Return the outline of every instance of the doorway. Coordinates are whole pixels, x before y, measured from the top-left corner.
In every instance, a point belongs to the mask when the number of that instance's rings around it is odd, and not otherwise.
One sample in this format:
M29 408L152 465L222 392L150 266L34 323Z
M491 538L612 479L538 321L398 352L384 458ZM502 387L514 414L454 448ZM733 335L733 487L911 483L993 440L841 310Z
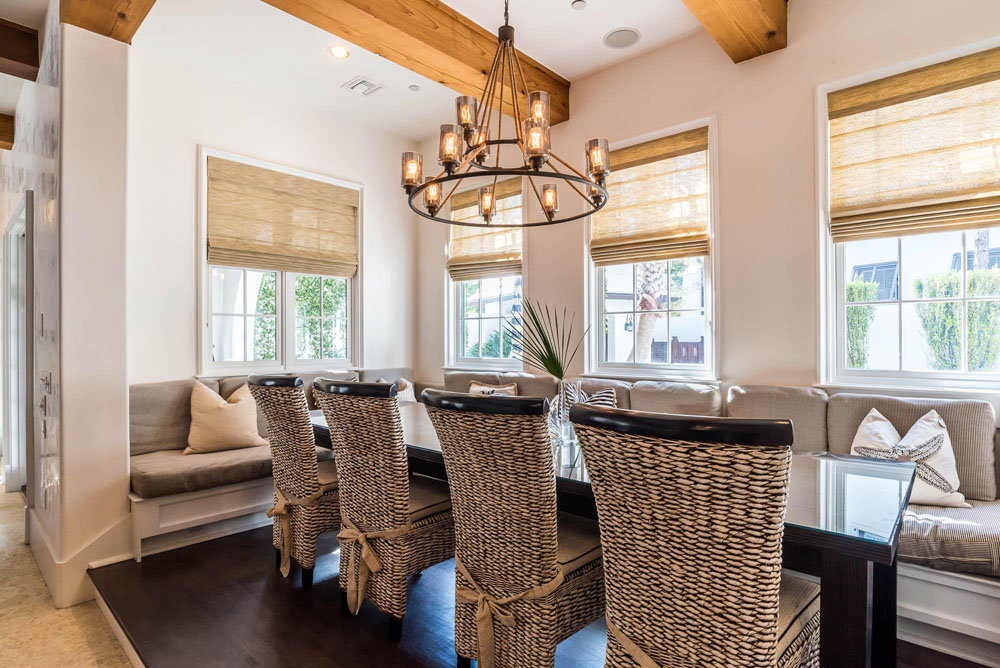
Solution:
M3 242L3 253L0 265L3 275L3 451L3 467L4 485L8 493L24 491L30 495L33 466L33 248L32 240L33 216L33 193L28 191L6 227Z

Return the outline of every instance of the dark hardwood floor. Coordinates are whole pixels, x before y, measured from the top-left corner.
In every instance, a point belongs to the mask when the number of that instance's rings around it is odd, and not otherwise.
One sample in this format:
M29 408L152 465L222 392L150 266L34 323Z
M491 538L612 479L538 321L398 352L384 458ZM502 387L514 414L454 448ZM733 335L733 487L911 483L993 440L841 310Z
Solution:
M408 612L400 644L387 641L388 619L367 603L358 617L340 613L334 533L324 535L312 590L301 590L297 571L286 581L275 569L269 527L147 557L139 564L130 560L91 571L91 579L148 668L236 666L296 666L450 668L456 665L453 644L454 581L453 562L442 563L411 580ZM597 622L559 645L556 665L560 668L598 668L603 666L605 635L604 622ZM974 668L971 664L900 642L898 668Z

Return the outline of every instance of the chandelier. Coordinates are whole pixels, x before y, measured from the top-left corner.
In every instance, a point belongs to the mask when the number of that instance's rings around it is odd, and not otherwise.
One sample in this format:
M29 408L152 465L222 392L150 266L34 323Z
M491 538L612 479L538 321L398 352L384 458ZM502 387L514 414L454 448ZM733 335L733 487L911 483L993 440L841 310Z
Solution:
M585 144L586 176L550 150L550 97L548 92L538 91L523 95L528 89L513 41L514 28L509 25L508 6L505 0L504 25L498 29L498 47L480 98L461 96L456 99L457 123L441 124L437 163L444 169L434 177L423 177L423 158L419 152L403 152L402 157L402 184L412 210L422 217L444 223L477 227L534 227L568 222L591 215L604 207L608 201L606 178L610 171L608 143L604 138L591 139ZM497 185L499 180L526 177L544 215L544 219L520 224L491 224L497 211ZM439 215L454 193L474 190L477 186L478 213L482 221L455 221ZM560 217L558 181L566 183L585 203L583 213ZM504 139L503 105L507 99L513 108L513 128ZM501 166L501 151L509 153L503 161L516 166ZM515 148L518 155L513 161L509 155Z

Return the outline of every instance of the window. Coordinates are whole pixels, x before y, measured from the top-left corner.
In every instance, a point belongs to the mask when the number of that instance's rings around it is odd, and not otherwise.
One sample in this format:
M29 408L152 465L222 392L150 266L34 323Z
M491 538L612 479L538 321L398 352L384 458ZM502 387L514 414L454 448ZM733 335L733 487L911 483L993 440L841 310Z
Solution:
M452 282L453 303L449 311L450 338L453 342L449 356L451 365L519 368L521 363L514 359L515 354L508 327L518 327L521 310L522 288L521 270L522 254L522 230L517 227L522 221L521 178L500 181L496 186L497 210L490 227L452 226L448 252L447 269ZM481 223L475 191L454 194L451 200L451 218L457 222Z
M914 378L955 382L995 381L1000 372L1000 179L1000 51L994 49L828 94L829 147L830 231L835 261L835 342L831 358L836 375L847 378Z
M324 367L346 364L349 358L350 280L345 278L309 275L218 266L210 266L211 315L209 325L211 345L211 364L217 366L250 366L254 368L305 368L319 364ZM284 322L293 336L285 343L282 336ZM289 292L281 299L283 283Z
M291 275L293 279L295 311L295 340L294 359L299 360L348 360L348 279L308 275Z
M697 257L603 267L600 271L603 288L601 295L601 327L599 337L600 361L608 364L706 365L706 328L704 258Z
M609 206L592 217L591 256L595 265L593 344L591 370L607 373L673 375L708 377L713 373L713 345L711 328L709 163L707 127L694 130L611 152L612 172L608 180Z
M512 359L514 350L509 332L511 327L518 327L521 310L521 277L517 275L469 280L456 283L456 290L459 302L457 306L459 315L457 338L459 342L458 362Z
M935 374L995 375L1000 372L1000 227L843 242L837 249L843 279L840 293L841 369L846 372L873 371Z
M201 149L201 250L204 258L201 270L200 357L199 374L224 375L236 373L320 370L349 366L356 357L354 326L359 320L354 290L359 263L358 251L360 187L325 177L313 175L207 149Z
M211 326L212 360L218 362L278 361L278 273L223 267L211 267Z

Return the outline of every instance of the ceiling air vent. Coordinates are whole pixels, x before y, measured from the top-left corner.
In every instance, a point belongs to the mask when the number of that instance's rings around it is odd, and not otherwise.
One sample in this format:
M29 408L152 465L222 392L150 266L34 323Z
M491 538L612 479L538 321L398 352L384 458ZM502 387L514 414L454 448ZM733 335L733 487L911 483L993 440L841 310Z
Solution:
M380 90L382 86L362 76L358 76L342 85L342 87L353 92L368 96Z

